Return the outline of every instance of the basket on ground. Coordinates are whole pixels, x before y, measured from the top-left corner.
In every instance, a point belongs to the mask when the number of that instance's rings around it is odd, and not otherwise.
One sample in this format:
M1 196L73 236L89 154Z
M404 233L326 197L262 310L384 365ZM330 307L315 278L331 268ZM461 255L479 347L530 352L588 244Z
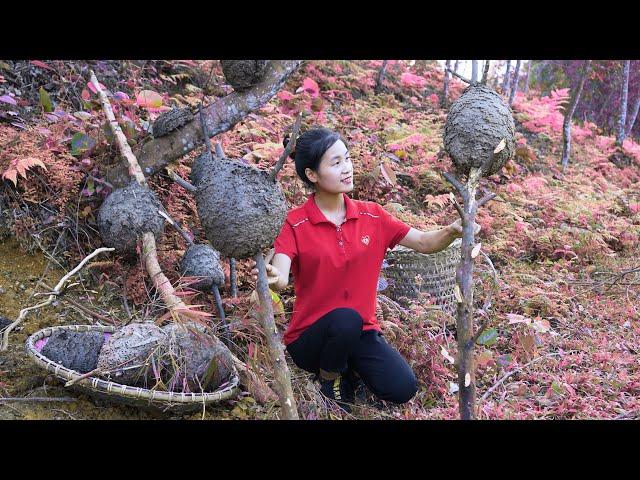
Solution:
M420 293L429 293L434 304L449 313L454 314L457 305L454 290L456 282L456 270L461 258L461 239L457 239L445 249L439 252L431 254L420 253L400 245L388 252L385 260L388 266L381 271L388 284L384 294L401 304L406 304L408 300L418 299Z
M231 378L214 392L198 393L186 393L155 390L125 385L104 380L93 376L82 379L70 387L97 398L137 407L158 409L163 411L182 412L194 412L202 409L206 406L236 397L240 393L238 376L235 371ZM37 365L51 372L58 378L64 381L75 380L83 375L49 359L39 352L48 339L56 330L65 329L76 332L101 331L107 336L115 331L115 327L94 325L52 326L41 330L28 337L26 344L26 351Z

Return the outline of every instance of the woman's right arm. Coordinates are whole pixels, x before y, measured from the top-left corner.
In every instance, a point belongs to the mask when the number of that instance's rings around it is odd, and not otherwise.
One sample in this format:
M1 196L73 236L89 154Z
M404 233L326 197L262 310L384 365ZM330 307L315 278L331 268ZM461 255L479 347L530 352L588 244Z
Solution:
M291 263L291 259L288 255L281 253L273 255L273 248L266 256L265 261L269 287L273 290L279 291L285 289L289 282L289 275ZM257 281L257 268L253 268L251 274L254 281ZM251 260L250 266L255 267L255 261Z

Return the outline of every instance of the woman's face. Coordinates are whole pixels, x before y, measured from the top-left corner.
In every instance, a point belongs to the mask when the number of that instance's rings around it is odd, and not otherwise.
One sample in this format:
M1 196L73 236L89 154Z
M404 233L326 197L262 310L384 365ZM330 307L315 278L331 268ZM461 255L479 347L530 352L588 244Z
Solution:
M326 151L322 157L317 172L307 168L305 171L307 178L315 184L316 190L322 190L331 193L345 193L353 190L353 166L347 149L344 143L340 139Z

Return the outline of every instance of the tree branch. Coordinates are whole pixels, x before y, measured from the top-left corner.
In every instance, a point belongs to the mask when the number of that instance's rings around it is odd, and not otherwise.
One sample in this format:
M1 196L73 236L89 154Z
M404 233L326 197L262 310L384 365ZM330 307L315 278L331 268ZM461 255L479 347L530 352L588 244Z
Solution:
M470 79L467 79L467 78L450 69L446 69L447 71L466 83L471 85L476 83L478 82L474 82Z
M301 64L301 60L275 60L271 61L264 79L258 84L245 91L231 93L203 109L208 132L211 137L229 130L251 112L260 108L274 96L288 78ZM147 176L153 175L159 172L173 161L185 155L198 146L203 139L199 120L195 119L185 125L161 137L148 139L136 147L135 154L142 171ZM107 175L110 182L117 186L121 186L128 182L128 174L126 168L120 165L113 168Z
M292 132L288 143L284 150L279 159L273 168L271 174L270 173L272 179L275 180L279 172L283 166L287 158L293 150L297 141L297 137L300 129L302 117L302 112L300 112L297 117L293 126Z

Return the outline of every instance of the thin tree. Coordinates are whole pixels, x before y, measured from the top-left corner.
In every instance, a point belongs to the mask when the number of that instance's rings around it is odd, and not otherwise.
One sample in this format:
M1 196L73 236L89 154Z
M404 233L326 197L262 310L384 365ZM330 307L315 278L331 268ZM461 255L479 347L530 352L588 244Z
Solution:
M511 64L511 60L508 60L507 63L506 69L502 86L502 91L503 95L507 91L509 84L509 80Z
M459 60L456 60L454 64L453 72L458 73Z
M623 64L621 98L620 109L616 139L616 146L622 146L625 138L626 130L626 118L628 99L629 69L630 71L630 60L626 60Z
M530 78L531 69L532 65L532 60L529 60L527 64L527 69L525 78L524 93L528 94Z
M515 93L516 93L519 81L519 71L521 63L521 60L517 60L515 69L514 74L514 80L509 99L509 106L511 106L515 97Z
M485 85L487 84L489 69L490 65L490 61L489 60L485 60L484 68L483 73L481 84Z
M640 93L636 99L634 106L631 112L629 120L626 131L626 136L630 136L632 131L640 109Z
M382 91L384 78L386 71L388 60L384 60L379 72L374 92L377 95Z
M474 83L478 82L478 61L476 60L472 60L472 74L471 79Z
M446 60L445 65L444 75L444 79L443 94L441 104L442 107L445 107L447 103L448 92L449 88L449 73L451 60Z
M563 125L563 149L561 163L563 170L568 164L570 155L571 141L571 121L583 89L590 65L591 60L585 60L582 69L577 87L572 94L569 105L565 113Z

